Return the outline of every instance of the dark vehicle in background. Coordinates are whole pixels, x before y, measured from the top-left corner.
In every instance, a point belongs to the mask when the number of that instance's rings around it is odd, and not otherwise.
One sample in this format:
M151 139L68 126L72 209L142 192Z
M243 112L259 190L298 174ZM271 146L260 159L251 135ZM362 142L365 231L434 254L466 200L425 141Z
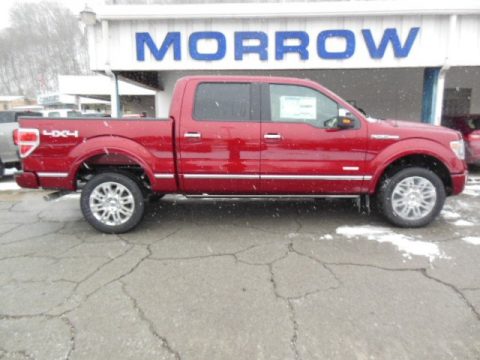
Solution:
M468 115L448 116L443 119L442 124L444 126L461 132L465 142L466 150L466 160L467 164L472 165L480 166L480 114L470 114Z
M20 167L20 161L17 147L13 142L12 134L14 129L18 128L18 117L30 116L39 117L43 116L40 112L21 111L0 111L0 178L3 177L5 168L10 167Z

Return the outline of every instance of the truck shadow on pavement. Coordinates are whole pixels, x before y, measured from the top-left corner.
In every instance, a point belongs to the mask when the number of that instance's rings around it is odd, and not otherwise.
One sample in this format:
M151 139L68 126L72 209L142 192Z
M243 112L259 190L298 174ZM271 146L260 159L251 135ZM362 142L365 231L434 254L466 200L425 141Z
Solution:
M306 222L312 221L319 224L331 223L336 225L348 223L364 224L369 223L377 223L386 224L380 216L374 213L368 215L360 213L354 199L316 199L294 200L262 199L258 200L244 199L183 199L179 200L168 198L156 203L148 204L142 227L149 223L176 221L182 221L199 225L223 225L239 223L243 224L247 223L256 224L280 224L284 226L291 223Z

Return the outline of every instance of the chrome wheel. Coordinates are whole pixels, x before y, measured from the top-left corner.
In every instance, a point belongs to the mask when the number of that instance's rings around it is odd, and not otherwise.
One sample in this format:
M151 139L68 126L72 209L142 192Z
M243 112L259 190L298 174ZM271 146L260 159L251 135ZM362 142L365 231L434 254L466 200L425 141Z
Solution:
M391 198L392 207L395 214L400 217L406 220L418 220L423 218L431 212L435 206L437 201L437 192L435 187L431 181L423 177L417 176L411 176L403 179L394 187Z
M126 223L132 216L135 210L135 202L134 197L130 190L125 186L116 182L104 182L95 187L91 193L89 199L89 205L92 215L100 222L109 226L114 226Z

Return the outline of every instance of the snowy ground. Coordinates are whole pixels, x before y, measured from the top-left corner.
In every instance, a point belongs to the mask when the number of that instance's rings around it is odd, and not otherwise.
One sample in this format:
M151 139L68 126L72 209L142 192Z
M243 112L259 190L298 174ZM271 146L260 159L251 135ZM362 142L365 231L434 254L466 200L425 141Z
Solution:
M430 359L437 358L480 359L480 176L477 172L471 179L463 195L450 198L440 216L431 226L421 229L392 228L379 217L360 215L349 200L283 201L216 201L188 200L173 196L149 207L144 222L133 232L119 236L98 234L84 222L78 205L78 195L71 195L46 203L41 191L18 190L10 178L0 180L0 352L0 358L75 359L109 358L120 359L154 358L165 359Z

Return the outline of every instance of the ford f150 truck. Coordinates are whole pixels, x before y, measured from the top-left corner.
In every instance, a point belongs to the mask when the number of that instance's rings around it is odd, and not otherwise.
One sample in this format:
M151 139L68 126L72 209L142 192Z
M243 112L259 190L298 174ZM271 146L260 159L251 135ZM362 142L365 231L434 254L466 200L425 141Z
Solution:
M373 196L381 212L391 223L403 227L419 227L430 223L442 209L446 196L458 194L464 189L467 173L464 157L464 144L460 133L443 127L393 120L379 120L367 117L332 92L312 81L291 78L236 76L192 76L179 79L174 90L169 117L164 119L95 119L23 118L14 136L22 158L23 172L15 176L20 187L71 190L82 189L80 204L85 218L96 229L109 233L127 232L141 222L147 198L168 193L180 193L187 196L214 197L300 197L360 195L365 201Z

